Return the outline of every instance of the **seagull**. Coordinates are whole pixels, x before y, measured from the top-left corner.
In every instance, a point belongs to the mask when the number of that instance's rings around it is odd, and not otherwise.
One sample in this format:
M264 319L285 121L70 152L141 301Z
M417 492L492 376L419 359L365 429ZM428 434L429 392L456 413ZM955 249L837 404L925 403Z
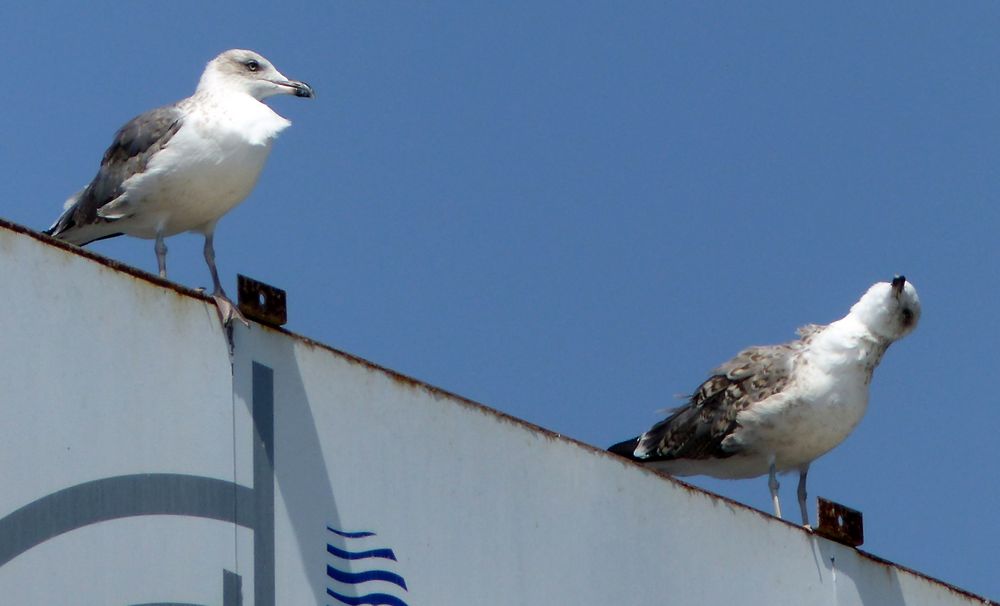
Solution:
M640 436L611 446L608 451L676 476L703 475L727 479L753 478L766 474L776 517L781 518L776 473L799 471L798 498L803 526L810 527L806 503L806 479L811 462L840 444L857 425L866 411L872 374L889 345L914 331L922 311L916 289L901 275L890 281L873 284L844 318L827 325L808 325L798 330L800 339L779 345L749 347L716 369L687 402Z
M218 219L245 199L254 187L276 137L292 123L260 101L273 95L289 94L310 99L315 95L307 83L286 78L264 56L250 50L232 49L222 53L207 63L194 94L184 100L143 113L125 124L116 134L90 184L66 200L63 213L45 233L78 246L123 234L153 240L160 276L166 278L166 237L188 231L204 234L204 256L213 280L213 296L223 323L227 325L235 318L248 323L225 294L216 269L213 236Z

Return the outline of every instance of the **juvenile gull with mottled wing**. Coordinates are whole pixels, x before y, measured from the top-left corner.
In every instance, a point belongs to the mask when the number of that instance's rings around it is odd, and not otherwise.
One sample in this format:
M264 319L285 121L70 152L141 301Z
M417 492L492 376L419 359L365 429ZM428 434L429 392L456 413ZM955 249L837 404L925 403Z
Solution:
M916 327L922 309L915 288L899 275L891 283L881 282L872 286L844 318L825 326L809 325L799 330L800 339L779 345L748 348L715 370L684 406L678 408L644 434L609 447L610 451L676 476L703 475L729 479L757 477L766 474L776 516L781 517L776 473L799 471L798 498L803 524L809 524L806 502L806 479L810 463L842 442L856 426L866 411L872 374L889 345L910 333Z
M313 89L303 82L287 79L263 57L254 51L234 49L222 53L207 64L193 97L145 113L124 124L105 153L99 171L90 184L66 201L64 212L45 233L79 246L98 240L124 234L154 240L160 277L166 277L166 237L188 231L199 232L205 236L204 255L213 279L213 294L224 322L228 323L235 317L247 322L225 295L216 270L213 237L216 223L223 215L245 199L255 185L276 136L291 124L260 101L280 93L313 98Z

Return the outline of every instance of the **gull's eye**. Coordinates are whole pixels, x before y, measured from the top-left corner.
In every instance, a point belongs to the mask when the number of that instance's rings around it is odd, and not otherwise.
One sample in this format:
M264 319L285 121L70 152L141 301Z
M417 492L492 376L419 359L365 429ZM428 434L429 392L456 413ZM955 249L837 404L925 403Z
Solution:
M913 320L913 312L908 308L904 308L902 311L902 318L904 326L907 326L911 324Z
M260 66L258 61L252 59L245 62L245 66L249 71L254 72L258 71Z

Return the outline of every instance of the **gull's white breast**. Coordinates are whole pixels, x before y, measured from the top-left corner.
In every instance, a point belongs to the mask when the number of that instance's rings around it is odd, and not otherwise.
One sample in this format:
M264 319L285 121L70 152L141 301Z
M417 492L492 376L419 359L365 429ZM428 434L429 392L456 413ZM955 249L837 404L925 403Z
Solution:
M850 325L834 323L817 336L796 362L792 380L784 390L754 404L736 415L739 427L723 441L723 448L734 453L731 457L696 459L681 459L656 462L651 465L674 475L707 475L720 478L748 478L767 474L772 458L778 472L799 469L839 445L859 423L867 408L871 371L878 362L884 348L854 331Z
M167 145L154 155L145 171L125 181L127 216L115 224L124 232L137 237L154 238L159 230L165 237L187 231L204 231L211 228L220 217L244 200L253 189L270 151L274 138L291 123L249 95L217 95L185 100L187 112L181 127Z
M858 424L866 411L868 400L868 389L863 380L858 380L857 373L851 373L835 381L830 376L816 377L819 381L798 394L773 403L765 402L761 406L740 413L736 419L743 427L737 434L738 441L746 445L748 453L753 453L759 460L758 465L759 473L766 473L770 458L773 454L777 470L796 469L816 459L840 444Z
M816 459L840 444L857 426L867 409L871 371L881 353L875 345L848 339L846 343L835 327L818 337L808 352L804 352L796 370L794 382L785 393L765 400L739 414L736 419L742 427L733 437L734 443L742 446L749 457L758 459L756 466L761 474L767 472L770 457L774 456L776 468L781 471L798 468Z

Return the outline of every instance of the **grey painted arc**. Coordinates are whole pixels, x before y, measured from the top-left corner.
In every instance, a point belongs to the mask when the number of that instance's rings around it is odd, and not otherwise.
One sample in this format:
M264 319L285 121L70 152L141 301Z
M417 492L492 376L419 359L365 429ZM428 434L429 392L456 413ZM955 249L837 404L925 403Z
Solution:
M251 529L255 528L254 490L220 479L178 474L136 474L99 479L63 489L36 500L0 519L0 566L42 542L69 531L96 523L120 518L149 515L174 515L200 517L235 523Z
M254 489L224 480L183 474L137 474L103 478L63 489L40 498L0 519L0 566L37 545L62 534L92 524L121 518L148 515L174 515L200 517L233 523L254 530L254 583L255 605L275 606L274 517L274 412L273 369L254 361L252 371L253 465ZM223 579L223 606L242 606L242 577L225 569ZM191 603L158 602L140 606L199 606Z
M223 601L222 606L242 606L242 576L228 570L223 570ZM134 604L131 606L207 606L201 604L182 602L157 602L153 603Z

